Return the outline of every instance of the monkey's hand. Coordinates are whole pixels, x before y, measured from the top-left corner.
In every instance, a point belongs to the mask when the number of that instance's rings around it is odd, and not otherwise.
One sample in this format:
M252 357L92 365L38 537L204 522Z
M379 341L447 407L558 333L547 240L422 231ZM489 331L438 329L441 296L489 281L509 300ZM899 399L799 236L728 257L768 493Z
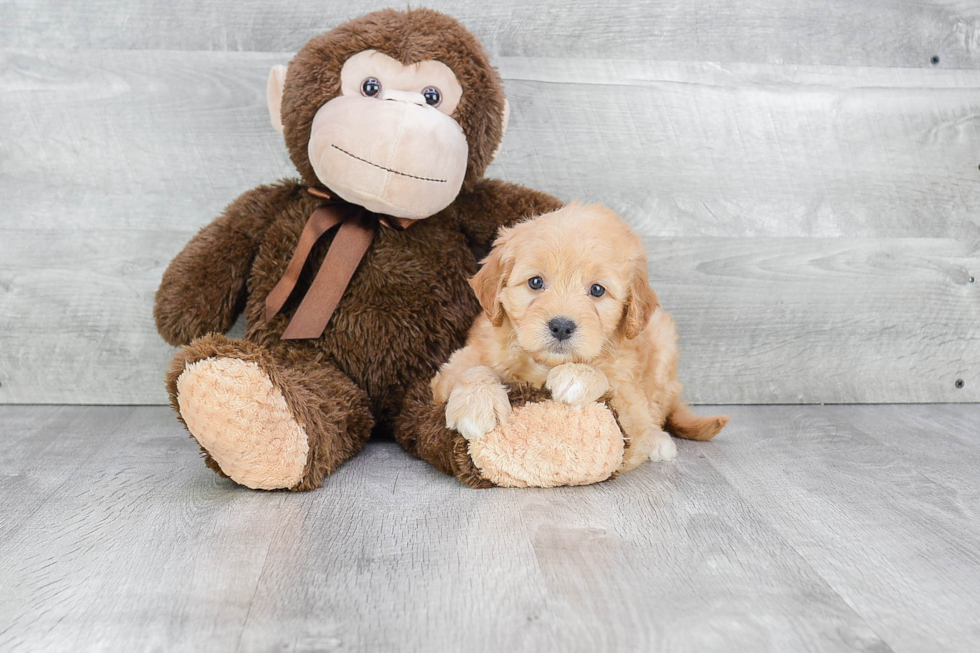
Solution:
M166 341L175 346L187 344L196 338L214 332L226 334L245 305L247 281L254 257L264 237L266 229L279 210L298 194L298 183L282 182L275 185L258 187L245 193L228 206L224 214L202 229L173 260L163 275L155 300L154 315L158 331Z
M511 408L507 391L493 371L485 366L477 366L466 371L450 394L446 407L446 424L448 428L454 429L468 440L479 438L492 430L499 424L506 424Z
M590 365L574 363L566 363L555 367L550 370L546 379L546 386L551 392L554 399L578 407L597 401L609 390L609 381L603 372Z

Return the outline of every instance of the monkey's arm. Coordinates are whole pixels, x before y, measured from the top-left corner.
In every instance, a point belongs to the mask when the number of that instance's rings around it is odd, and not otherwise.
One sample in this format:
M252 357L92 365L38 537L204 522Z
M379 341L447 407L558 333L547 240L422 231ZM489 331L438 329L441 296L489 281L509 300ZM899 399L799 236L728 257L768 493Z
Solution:
M155 297L154 317L159 334L173 346L184 345L196 338L214 332L227 333L243 309L246 296L246 283L254 257L268 227L281 207L298 191L299 185L292 182L283 182L275 185L261 186L243 194L227 207L223 214L198 232L168 266Z
M472 245L486 250L490 249L500 227L513 224L524 218L534 216L556 210L562 206L562 202L552 196L515 184L493 179L485 179L478 182L471 190L462 192L457 200L457 210L461 227Z

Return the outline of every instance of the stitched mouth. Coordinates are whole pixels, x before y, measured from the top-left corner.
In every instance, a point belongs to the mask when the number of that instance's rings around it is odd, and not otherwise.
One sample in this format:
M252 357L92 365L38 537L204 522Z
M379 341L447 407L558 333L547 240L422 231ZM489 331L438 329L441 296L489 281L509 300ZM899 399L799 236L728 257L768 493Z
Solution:
M363 162L372 166L394 174L418 180L439 183L447 183L447 180L443 179L439 179L427 178L402 172L379 165L355 155L334 144L330 144L333 148L356 160Z

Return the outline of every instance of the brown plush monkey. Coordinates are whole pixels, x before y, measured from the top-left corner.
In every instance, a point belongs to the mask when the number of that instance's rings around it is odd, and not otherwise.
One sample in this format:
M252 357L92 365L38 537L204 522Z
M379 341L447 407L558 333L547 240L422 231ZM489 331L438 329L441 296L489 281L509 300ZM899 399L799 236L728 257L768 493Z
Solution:
M309 490L361 448L373 431L388 431L411 452L473 486L490 486L461 437L446 428L443 407L432 404L428 381L463 340L480 307L466 281L477 269L471 248L488 249L499 226L560 207L560 201L541 193L482 177L501 140L509 111L498 75L475 38L451 18L430 10L383 11L363 16L309 41L286 68L276 67L269 78L269 106L273 124L281 130L302 180L286 180L246 192L193 238L167 269L156 297L155 316L159 333L174 346L182 345L166 377L172 405L203 450L208 467L248 488ZM481 463L514 470L515 484L537 484L521 480L522 453L505 452ZM222 337L244 310L248 325L243 341ZM526 388L513 389L515 406L548 398ZM577 440L566 445L592 450L594 443ZM561 482L588 482L601 479L564 479L554 470Z

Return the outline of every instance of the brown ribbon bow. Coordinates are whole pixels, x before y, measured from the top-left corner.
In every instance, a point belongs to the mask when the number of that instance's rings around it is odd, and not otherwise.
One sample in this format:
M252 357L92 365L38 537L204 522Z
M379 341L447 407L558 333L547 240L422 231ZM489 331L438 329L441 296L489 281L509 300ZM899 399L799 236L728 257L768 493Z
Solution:
M282 277L267 297L265 318L267 322L278 314L296 286L303 267L313 247L322 235L334 227L340 225L320 268L283 334L281 339L298 339L319 338L325 329L355 271L377 233L378 223L397 229L404 229L414 221L376 216L358 207L331 201L314 210L304 227L293 255ZM309 188L310 194L323 199L332 200L331 196L317 189Z

